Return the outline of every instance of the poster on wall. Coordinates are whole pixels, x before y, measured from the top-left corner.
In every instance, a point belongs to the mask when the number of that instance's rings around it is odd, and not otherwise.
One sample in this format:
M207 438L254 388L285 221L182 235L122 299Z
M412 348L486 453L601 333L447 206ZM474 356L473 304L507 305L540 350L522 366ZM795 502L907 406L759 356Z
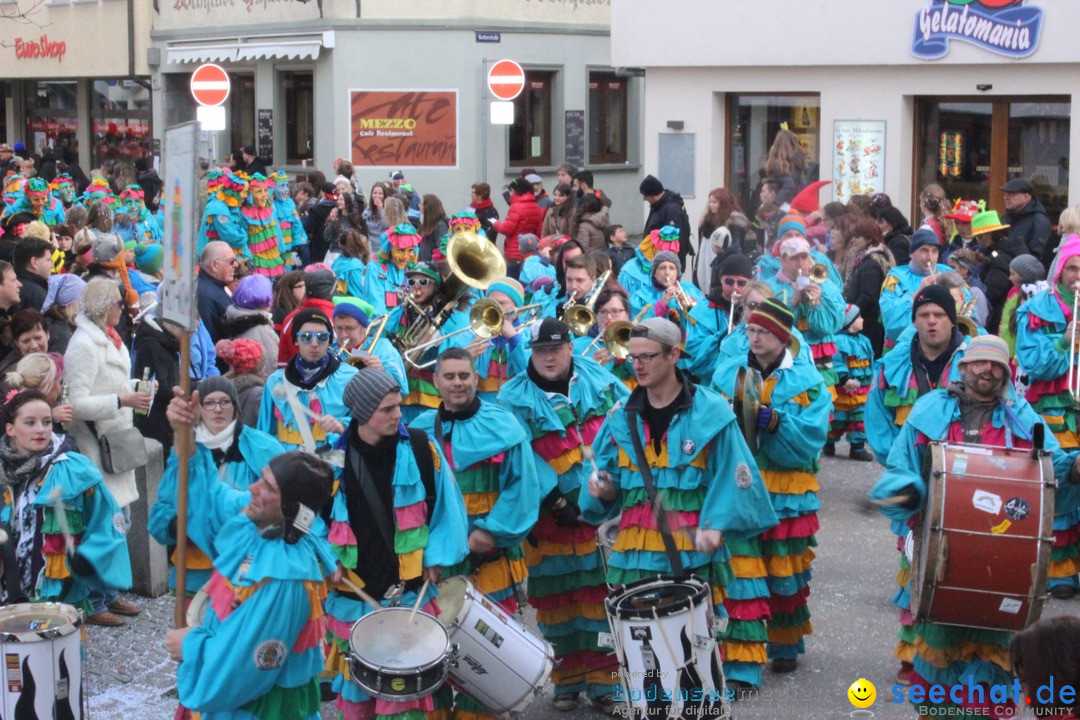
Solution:
M855 195L871 195L884 191L885 132L886 120L835 120L834 124L833 143L834 150L833 173L833 201L845 202Z
M351 161L357 167L428 168L456 168L458 140L458 92L451 90L355 90L350 90Z

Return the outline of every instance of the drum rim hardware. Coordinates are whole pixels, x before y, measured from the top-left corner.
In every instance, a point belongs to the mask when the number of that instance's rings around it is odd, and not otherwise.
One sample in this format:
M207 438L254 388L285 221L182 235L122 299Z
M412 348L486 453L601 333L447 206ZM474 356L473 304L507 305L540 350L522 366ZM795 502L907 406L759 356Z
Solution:
M416 616L428 618L429 626L440 628L445 639L445 649L441 656L423 664L405 668L398 666L390 666L364 655L363 650L355 647L352 641L358 627L369 619L382 613L412 613L411 607L394 606L381 608L365 615L354 623L349 635L350 644L348 658L351 681L374 698L392 701L407 701L420 699L429 696L444 684L449 674L451 665L457 650L452 644L446 628L437 618L425 612L418 612ZM383 690L385 676L393 676L394 680L403 678L407 684L415 679L416 693L388 693ZM419 685L431 671L436 671L435 682L426 687ZM366 682L364 676L369 672L374 675L375 683ZM368 672L358 674L356 666Z

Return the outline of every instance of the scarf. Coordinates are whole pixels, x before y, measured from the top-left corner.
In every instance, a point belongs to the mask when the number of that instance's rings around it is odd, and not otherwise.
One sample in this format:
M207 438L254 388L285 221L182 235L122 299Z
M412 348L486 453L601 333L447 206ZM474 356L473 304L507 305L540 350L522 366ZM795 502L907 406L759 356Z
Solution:
M52 444L43 451L27 455L16 453L9 437L5 436L0 439L0 485L10 490L13 503L11 514L11 528L16 545L16 556L21 587L17 589L5 587L0 599L6 604L13 599L29 597L33 594L35 572L40 571L44 564L40 548L40 535L39 516L34 503L40 487L36 480L40 477L43 461L53 450Z
M196 427L195 436L196 441L211 450L227 450L234 440L236 420L234 420L222 430L216 434L211 433L203 423Z
M335 372L341 364L339 359L332 353L328 352L317 364L308 363L298 354L285 366L285 379L290 383L304 390L310 390Z
M329 362L330 356L328 352L318 361L314 363L310 363L304 359L299 355L296 356L296 368L303 382L308 383L326 367Z

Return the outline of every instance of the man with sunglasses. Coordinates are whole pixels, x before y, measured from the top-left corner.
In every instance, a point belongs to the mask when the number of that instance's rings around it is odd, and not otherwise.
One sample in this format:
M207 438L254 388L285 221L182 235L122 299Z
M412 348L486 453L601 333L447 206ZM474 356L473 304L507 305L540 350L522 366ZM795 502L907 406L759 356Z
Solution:
M609 415L594 442L598 471L588 479L588 492L581 501L583 519L598 524L621 512L620 533L635 540L617 545L608 562L607 583L619 586L659 574L679 574L659 532L649 498L651 484L667 509L679 510L665 514L682 571L710 580L714 594L735 597L713 607L718 618L729 618L727 630L716 638L724 641L725 672L730 682L760 686L765 628L761 599L753 599L755 581L737 576L732 579L732 555L741 557L736 561L760 566L760 559L743 548L747 542L778 522L764 484L728 403L714 390L691 383L677 365L685 356L680 328L667 318L650 318L631 328L628 356L640 383L623 406ZM649 466L651 477L646 481L639 467ZM645 462L639 460L638 445Z
M807 601L818 520L818 458L826 440L832 406L831 393L807 353L797 353L793 341L794 314L786 305L774 298L765 300L748 315L745 330L750 342L747 355L725 359L714 374L711 385L729 398L736 398L741 369L748 367L761 375L760 408L756 418L751 419L757 430L754 457L781 523L752 542L748 554L758 549L765 566L769 594L768 653L774 673L787 673L797 669L797 656L805 652L804 636L812 631Z
M267 379L264 389L257 427L278 439L287 450L303 450L313 454L318 446L335 443L349 421L349 411L343 400L344 388L357 372L356 368L342 363L335 353L330 353L330 342L333 336L333 323L320 309L306 308L297 314L291 324L291 338L300 350L283 368L276 371Z
M727 256L721 266L719 282L710 287L708 302L699 302L690 311L691 320L686 329L686 349L691 358L681 365L695 376L707 381L712 377L720 358L720 345L729 333L729 324L733 328L739 324L743 315L742 299L753 279L753 265L749 257L739 254Z
M585 449L591 446L607 412L630 393L623 383L589 357L574 356L570 328L558 319L546 318L532 327L530 341L531 357L525 372L517 375L502 386L497 401L512 411L531 441L541 487L553 488L540 503L540 515L525 549L529 576L530 604L536 608L539 629L552 644L559 664L551 676L555 687L554 708L567 713L577 707L579 694L584 692L600 710L611 713L615 707L612 660L599 644L598 634L609 632L602 603L606 593L599 555L595 549L582 553L591 544L595 548L596 526L580 521L577 503L588 474Z

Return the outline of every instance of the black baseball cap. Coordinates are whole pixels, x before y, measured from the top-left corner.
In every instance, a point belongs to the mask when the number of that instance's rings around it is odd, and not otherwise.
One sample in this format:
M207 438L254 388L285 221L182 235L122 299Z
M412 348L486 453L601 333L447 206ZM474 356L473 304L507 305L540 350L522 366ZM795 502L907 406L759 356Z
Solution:
M554 318L545 318L540 323L533 326L530 342L530 348L542 348L555 347L572 342L570 328L566 323Z

